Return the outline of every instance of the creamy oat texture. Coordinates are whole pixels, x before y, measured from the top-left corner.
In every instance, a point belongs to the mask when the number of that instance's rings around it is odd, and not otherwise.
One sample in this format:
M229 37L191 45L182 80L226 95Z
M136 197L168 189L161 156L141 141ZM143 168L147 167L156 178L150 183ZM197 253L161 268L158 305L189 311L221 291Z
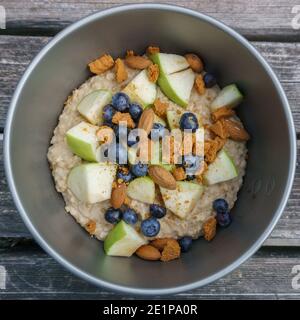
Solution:
M67 100L62 113L59 118L59 122L54 132L48 152L48 158L54 179L57 191L61 193L65 201L65 208L76 220L80 225L86 228L88 223L92 220L96 222L96 228L93 235L103 241L113 225L105 221L104 216L105 210L111 205L109 200L96 204L92 205L80 202L67 187L67 178L70 171L73 167L82 163L82 160L71 152L66 142L65 137L66 132L72 127L78 124L83 119L77 110L77 106L81 99L89 93L97 89L110 89L113 93L121 90L134 76L138 72L127 68L129 78L120 86L115 80L115 74L112 70L108 71L101 75L95 76L86 81L80 88L75 90ZM192 212L183 220L177 217L168 210L166 217L160 219L161 227L159 234L155 237L166 237L179 238L187 235L197 238L202 234L202 225L210 216L214 215L212 208L212 202L218 198L225 198L228 202L231 209L237 198L237 193L242 184L242 179L245 172L247 151L245 142L237 142L228 139L225 145L225 148L234 161L239 173L238 177L232 180L207 187ZM201 96L193 89L188 107L186 109L192 111L202 118L202 124L210 123L210 114L209 105L212 100L217 94L220 89L216 85L215 88L207 89L205 94ZM133 200L130 205L143 219L149 216L149 206L139 201ZM183 109L172 102L158 89L158 96L161 100L169 103L169 109ZM160 202L160 197L157 197L157 202ZM140 228L138 224L136 228Z

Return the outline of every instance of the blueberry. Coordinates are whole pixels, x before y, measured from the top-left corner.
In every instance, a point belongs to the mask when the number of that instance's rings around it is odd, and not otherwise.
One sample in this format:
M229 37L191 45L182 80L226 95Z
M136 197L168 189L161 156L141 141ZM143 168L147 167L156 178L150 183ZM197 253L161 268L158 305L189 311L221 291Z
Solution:
M154 217L159 219L162 218L166 215L166 208L157 204L151 204L150 207L150 212L153 218Z
M110 104L106 105L103 109L103 118L104 122L111 123L112 121L112 119L116 111L115 111L114 107Z
M139 138L138 131L136 130L132 130L129 134L128 136L127 145L130 147L134 145L139 142Z
M119 222L121 220L122 216L122 211L119 209L115 209L111 207L112 208L107 209L105 213L105 220L110 223L115 224Z
M115 133L116 139L116 141L120 141L120 139L123 139L125 142L126 144L128 134L128 130L126 126L122 125L115 125L113 128Z
M146 176L146 175L148 171L148 165L146 164L140 163L140 162L136 164L131 166L131 171L136 177L145 176Z
M224 199L220 198L215 200L214 199L213 205L213 209L218 213L224 213L228 211L228 206L229 208L227 201Z
M112 98L112 104L117 111L123 112L128 108L129 104L129 98L126 94L122 92L117 92L119 93L114 94Z
M155 218L151 217L147 219L142 221L141 226L141 230L143 234L147 237L153 237L157 235L159 233L160 229L160 224L158 220Z
M189 251L192 245L192 238L190 236L186 236L182 238L178 241L181 248L182 253L183 252L185 252Z
M119 167L117 174L117 179L120 179L127 183L128 182L130 182L134 177L132 173L131 173L127 167Z
M160 123L154 123L153 127L150 134L149 133L149 138L154 141L158 141L159 139L164 137L166 134L166 128Z
M119 164L126 164L127 162L127 151L121 144L117 143L116 146L116 162Z
M192 175L196 173L199 169L201 165L203 158L199 156L191 154L188 154L183 156L183 160L182 164L186 171L187 175Z
M215 76L210 73L206 73L203 78L205 85L206 88L210 88L214 86L217 82Z
M199 126L197 118L194 113L189 112L185 112L181 117L179 123L181 131L182 130L189 129L187 130L192 130L194 133Z
M143 111L142 107L138 104L134 103L130 103L132 104L129 104L129 112L132 118L135 122L138 121Z
M109 157L109 161L120 164L126 164L127 162L127 150L122 145L118 143L114 143L114 144L109 145L108 150L109 148L110 154L105 149L104 154L104 155Z
M216 216L218 224L222 227L226 227L230 225L232 221L232 219L229 213L230 212L227 212L223 213L217 213L217 216Z
M123 219L127 224L131 224L132 225L136 224L138 220L138 216L136 212L132 209L131 208L127 208L123 213Z

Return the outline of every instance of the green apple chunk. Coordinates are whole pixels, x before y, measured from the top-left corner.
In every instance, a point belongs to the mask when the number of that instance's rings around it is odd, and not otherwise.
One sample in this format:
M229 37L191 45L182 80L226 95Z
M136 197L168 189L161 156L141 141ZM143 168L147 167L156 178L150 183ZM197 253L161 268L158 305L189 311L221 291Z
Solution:
M220 108L224 107L233 108L237 106L243 100L243 96L235 84L231 84L223 88L216 97L211 104L211 110L214 111Z
M84 164L74 167L69 174L67 183L68 187L77 198L81 201L87 203L92 204L104 201L111 198L112 184L116 175L116 165L107 163L91 163L87 164Z
M211 185L222 182L230 180L238 176L238 174L237 170L233 161L229 156L223 148L218 154L214 162L209 165L207 170L204 176L204 180L206 184Z
M108 234L104 242L104 250L107 255L114 256L130 257L138 248L147 243L147 241L131 226L127 224L123 221L120 221Z
M194 208L197 202L201 196L203 192L203 186L192 182L181 181L177 181L177 186L176 190L171 190L164 188L160 187L160 189L166 208L173 212L177 216L183 220Z
M98 152L97 151L99 146L99 142L97 138L96 133L99 127L90 124L86 122L82 122L68 130L66 134L66 140L68 145L74 154L78 155L80 157L85 160L93 162L97 162L98 157L97 156Z
M103 123L102 114L104 106L108 104L111 100L112 96L111 92L110 92L106 90L95 90L84 97L79 104L78 103L77 109L81 115L91 123L95 125L99 123L99 125Z
M154 202L155 196L155 185L151 178L147 177L139 177L130 182L127 188L127 195L131 198L142 202L151 204Z
M182 107L186 107L189 101L190 95L194 84L195 76L194 72L190 69L186 69L186 70L168 75L164 74L160 74L158 81L159 86L165 95L171 100Z
M190 67L185 57L178 55L174 54L158 53L157 53L152 55L151 54L150 58L154 63L158 64L161 73L166 75L178 72L186 69Z
M124 89L123 92L127 94L133 102L136 102L142 105L144 108L152 104L156 98L157 91L156 84L152 82L148 79L147 72L146 70L142 70Z

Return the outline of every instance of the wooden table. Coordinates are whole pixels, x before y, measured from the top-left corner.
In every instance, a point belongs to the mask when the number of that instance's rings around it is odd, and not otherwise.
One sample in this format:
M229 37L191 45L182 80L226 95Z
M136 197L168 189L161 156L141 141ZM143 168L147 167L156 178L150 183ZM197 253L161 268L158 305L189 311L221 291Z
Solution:
M0 146L0 275L6 273L6 283L0 282L0 299L29 298L56 299L60 298L101 299L115 299L124 298L124 295L97 288L74 276L64 269L37 245L21 220L14 204L6 182L3 165L3 152ZM234 28L246 37L258 49L271 65L279 77L288 97L293 114L298 135L300 131L300 30L294 30L291 25L292 18L296 15L292 11L293 6L300 5L300 1L288 0L224 0L220 1L212 0L163 1L159 1L185 6L217 18ZM233 273L203 288L163 298L188 299L234 299L238 298L253 299L300 299L300 289L293 288L292 283L294 266L299 265L300 272L300 171L298 166L293 189L285 211L272 234L256 254ZM59 31L74 21L93 12L124 3L149 1L97 0L63 0L32 1L24 0L0 0L0 4L6 8L7 20L7 29L0 31L0 142L2 147L5 118L10 100L17 83L28 64L39 50Z

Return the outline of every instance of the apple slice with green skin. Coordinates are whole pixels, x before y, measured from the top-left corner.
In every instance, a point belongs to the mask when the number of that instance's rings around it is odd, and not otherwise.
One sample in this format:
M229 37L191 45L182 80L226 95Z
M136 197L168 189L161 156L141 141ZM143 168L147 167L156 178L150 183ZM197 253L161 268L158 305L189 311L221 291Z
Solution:
M238 172L236 167L233 161L224 149L222 149L218 154L214 162L209 165L205 174L204 175L204 180L207 185L211 185L222 182L230 180L238 176Z
M72 169L69 174L67 183L69 188L76 197L79 200L86 203L92 204L104 201L110 199L112 189L112 185L116 175L117 166L113 164L107 163L89 163L77 166Z
M96 133L99 128L98 126L95 126L83 121L77 125L68 130L66 134L66 140L68 145L74 154L78 155L82 159L93 162L98 162L97 150L99 146L99 142L97 138Z
M113 227L113 228L108 234L104 241L104 250L107 255L114 256L130 257L137 249L143 245L147 244L147 241L131 226L127 224L123 220Z
M183 220L194 208L197 202L201 196L203 192L203 186L192 182L181 181L177 181L177 186L175 190L171 190L164 188L160 187L160 189L166 208L173 212L177 216Z
M190 67L185 57L178 55L174 54L158 53L157 53L152 55L151 54L150 58L153 62L159 66L161 74L167 75L181 71L186 69Z
M104 122L103 121L102 114L104 106L108 104L111 100L112 96L111 92L106 90L95 90L84 97L79 104L78 103L77 109L81 115L91 123L95 125L97 124L100 125Z
M185 107L188 105L191 92L194 84L195 76L194 72L190 68L182 71L168 75L160 74L158 81L159 86L165 95L171 100L180 106Z
M151 204L154 202L155 196L155 185L151 178L149 177L140 177L135 179L130 182L127 188L127 195L131 198L142 202Z
M157 93L157 89L156 84L150 81L147 74L147 70L142 70L123 90L123 92L127 94L130 97L131 101L139 103L144 108L152 104L156 98Z
M171 100L184 108L188 103L190 94L194 84L195 76L194 72L190 69L187 60L182 56L174 54L157 53L150 56L150 59L159 66L160 72L158 80L158 84L166 96Z
M216 97L211 104L211 110L214 111L220 108L224 107L233 108L240 104L243 99L243 96L235 84L231 84L223 88Z

